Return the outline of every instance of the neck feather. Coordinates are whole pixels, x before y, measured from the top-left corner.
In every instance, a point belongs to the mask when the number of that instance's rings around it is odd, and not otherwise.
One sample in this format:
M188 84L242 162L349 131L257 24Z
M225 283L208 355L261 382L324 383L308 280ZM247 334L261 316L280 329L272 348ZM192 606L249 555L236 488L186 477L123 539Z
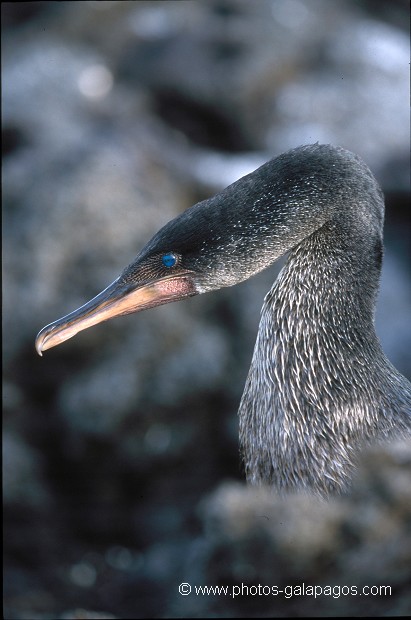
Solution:
M248 479L252 482L270 482L280 489L313 488L322 493L344 489L351 474L357 446L381 434L389 435L393 426L392 385L399 376L384 356L374 330L374 306L378 285L379 265L370 264L364 275L364 267L354 269L346 249L327 243L328 230L323 230L306 239L290 253L287 263L264 301L260 325L252 362L240 407L240 438ZM411 409L411 396L408 391L408 409Z

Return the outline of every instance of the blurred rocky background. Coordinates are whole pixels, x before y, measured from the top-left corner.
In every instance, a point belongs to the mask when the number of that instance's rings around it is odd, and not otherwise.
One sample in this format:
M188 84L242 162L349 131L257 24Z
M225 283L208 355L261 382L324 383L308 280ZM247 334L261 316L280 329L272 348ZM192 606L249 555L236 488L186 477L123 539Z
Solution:
M326 503L300 496L281 500L266 491L246 488L238 455L237 411L254 344L263 297L278 272L280 264L239 286L102 324L38 358L33 341L40 328L82 304L111 282L159 227L192 204L208 196L275 155L302 143L330 142L360 153L378 177L386 194L385 258L376 326L387 355L402 373L411 377L409 177L409 8L403 0L257 0L160 1L156 2L2 2L3 290L4 429L3 438L4 540L4 618L11 619L352 615L393 615L410 613L411 546L410 447L403 444L367 454L351 495ZM181 582L209 585L392 585L392 596L293 596L181 596L177 590Z

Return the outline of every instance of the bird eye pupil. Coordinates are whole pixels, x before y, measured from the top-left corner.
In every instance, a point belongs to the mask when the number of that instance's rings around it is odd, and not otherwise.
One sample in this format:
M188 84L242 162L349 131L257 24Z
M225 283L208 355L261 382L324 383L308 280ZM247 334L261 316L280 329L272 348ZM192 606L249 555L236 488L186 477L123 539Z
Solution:
M163 254L162 261L163 265L168 268L170 268L174 266L176 262L176 256L172 253L168 253L164 255Z

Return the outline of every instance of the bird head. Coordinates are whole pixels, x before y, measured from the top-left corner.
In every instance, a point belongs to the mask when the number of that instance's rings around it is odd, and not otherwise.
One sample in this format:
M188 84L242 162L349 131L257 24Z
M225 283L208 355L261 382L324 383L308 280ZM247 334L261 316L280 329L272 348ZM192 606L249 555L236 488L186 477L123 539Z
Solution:
M38 353L62 343L82 330L120 315L124 315L238 283L259 272L322 226L332 217L349 219L346 214L368 194L375 209L376 230L382 228L383 201L377 193L376 183L368 169L357 157L340 148L318 144L300 147L271 160L253 172L243 177L214 196L191 207L161 228L117 279L98 295L78 309L42 329L35 340Z
M147 244L130 265L126 267L117 279L98 295L73 312L44 327L35 339L38 354L61 343L87 328L117 316L129 314L234 284L246 279L273 261L265 256L260 229L267 229L265 218L259 216L257 208L253 209L253 201L261 199L264 188L258 186L258 179L255 172L241 179L218 194L191 207L161 228ZM253 217L257 224L252 226Z

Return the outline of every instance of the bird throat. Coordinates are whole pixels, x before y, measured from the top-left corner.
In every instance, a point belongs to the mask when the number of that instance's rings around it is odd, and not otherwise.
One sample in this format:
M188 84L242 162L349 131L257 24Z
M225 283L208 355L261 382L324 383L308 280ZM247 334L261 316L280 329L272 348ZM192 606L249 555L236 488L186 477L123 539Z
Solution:
M347 278L348 271L340 261L338 249L327 251L323 239L319 245L323 251L307 251L307 245L316 241L311 239L291 252L287 262L265 299L262 310L260 326L251 365L239 411L240 423L240 441L248 480L255 484L268 481L278 490L315 490L324 495L344 489L352 471L353 452L357 440L367 433L372 435L373 418L367 408L367 394L370 390L367 360L380 350L373 327L372 308L368 312L359 306L356 296L358 285ZM370 352L375 343L376 351Z

